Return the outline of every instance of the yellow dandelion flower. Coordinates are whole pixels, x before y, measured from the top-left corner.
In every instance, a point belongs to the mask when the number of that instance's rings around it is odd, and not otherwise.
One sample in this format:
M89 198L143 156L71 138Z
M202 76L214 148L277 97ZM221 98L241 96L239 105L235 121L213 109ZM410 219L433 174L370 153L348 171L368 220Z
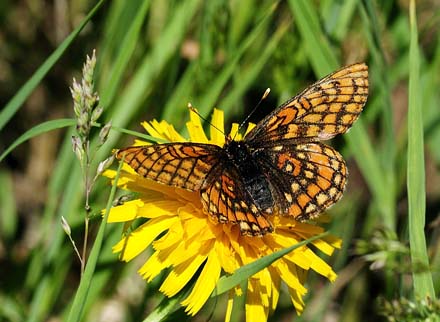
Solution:
M146 179L124 163L118 184L120 188L137 193L138 198L112 208L107 221L129 223L140 218L144 219L143 223L127 233L114 247L114 252L120 253L120 258L125 261L130 261L152 245L154 251L138 272L149 282L165 269L169 272L159 290L168 297L172 297L182 290L198 272L196 280L190 293L181 303L189 315L194 315L202 308L213 292L222 274L233 274L237 269L262 257L322 233L325 230L317 225L296 221L286 216L271 216L274 232L258 237L241 235L238 225L216 223L203 210L199 193L165 185ZM281 283L285 284L295 310L299 314L303 311L304 305L303 296L308 292L304 285L307 272L312 270L332 281L336 279L336 274L328 264L314 253L310 247L302 246L284 256L248 279L245 306L246 321L252 322L267 321L268 315L275 310L280 294ZM223 132L223 112L214 109L209 140L204 132L199 116L191 110L190 120L187 124L191 142L208 143L222 147L226 141ZM186 142L167 122L152 121L141 123L151 136L173 142ZM327 255L331 255L335 249L340 247L341 241L335 237L327 236L312 243L314 247ZM235 296L241 296L242 290L237 287L229 293L229 298L225 321L229 321ZM239 140L238 125L234 123L230 136ZM115 178L115 171L106 171L105 175L110 178ZM134 145L144 145L147 143L138 141Z

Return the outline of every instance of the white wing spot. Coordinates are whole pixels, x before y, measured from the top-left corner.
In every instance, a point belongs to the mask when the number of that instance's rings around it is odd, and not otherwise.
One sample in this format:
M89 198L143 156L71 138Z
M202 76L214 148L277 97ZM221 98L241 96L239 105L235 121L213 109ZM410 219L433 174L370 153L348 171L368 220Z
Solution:
M298 183L297 182L293 182L291 185L291 189L293 193L297 193L298 192L300 187Z
M291 172L293 171L293 167L291 163L287 163L285 167L285 171L290 173Z

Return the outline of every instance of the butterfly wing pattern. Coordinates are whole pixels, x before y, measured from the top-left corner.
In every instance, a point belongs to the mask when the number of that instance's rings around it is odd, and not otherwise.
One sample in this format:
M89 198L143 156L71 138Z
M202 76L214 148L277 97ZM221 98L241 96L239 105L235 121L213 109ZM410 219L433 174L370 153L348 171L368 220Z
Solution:
M201 190L201 197L203 206L214 219L221 223L239 224L240 231L242 235L256 236L260 236L273 231L273 227L271 223L257 206L245 189L245 185L241 178L236 172L224 171L219 176L215 178L214 182Z
M218 156L222 150L219 146L207 144L187 143L167 143L163 144L156 144L144 146L135 146L122 149L117 151L116 156L120 160L125 154L124 161L139 174L144 177L166 185L173 186L193 191L199 191L206 181L206 177L218 162Z
M265 151L262 157L262 164L268 174L273 185L275 199L278 207L278 213L292 216L297 220L305 220L316 217L318 215L341 198L343 192L345 187L347 171L344 161L339 153L331 147L320 143L307 143L290 146L285 146L280 149L276 148Z
M262 120L240 141L235 141L228 137L224 147L209 144L193 143L170 143L126 148L117 151L116 156L119 160L125 154L125 161L138 173L146 178L163 184L199 192L204 210L219 223L238 224L242 235L251 236L261 236L274 230L268 216L275 214L290 216L296 220L306 220L314 218L341 198L346 184L347 172L345 163L341 155L331 147L320 142L348 131L359 116L368 97L368 68L363 62L343 68L323 78L280 106Z
M325 77L307 88L301 93L287 101L263 119L246 137L249 144L260 147L270 145L288 144L287 140L293 143L326 140L331 138L338 134L346 132L358 117L366 102L368 95L368 67L363 63L348 66Z

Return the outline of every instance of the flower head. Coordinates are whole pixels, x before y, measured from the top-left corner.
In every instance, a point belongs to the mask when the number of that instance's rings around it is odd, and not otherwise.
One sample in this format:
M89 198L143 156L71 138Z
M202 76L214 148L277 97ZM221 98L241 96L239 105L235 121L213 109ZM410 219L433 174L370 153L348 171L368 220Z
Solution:
M126 202L111 209L108 221L129 223L142 218L142 223L126 233L118 244L114 246L114 251L120 253L120 258L125 261L131 260L152 245L153 253L139 270L140 274L149 282L165 269L169 272L160 289L167 297L172 297L182 290L197 273L197 277L190 293L181 303L188 314L195 315L209 298L222 274L233 274L238 268L271 253L322 233L324 229L316 225L299 222L289 218L275 215L271 218L275 231L260 237L241 236L238 225L218 223L211 220L209 215L204 213L199 193L160 184L146 179L125 164L118 183L120 187L138 194L137 199ZM332 281L336 279L336 275L329 265L314 253L310 247L302 246L276 261L247 280L246 309L246 321L266 321L270 312L276 309L282 283L286 284L292 303L299 315L304 309L303 296L308 292L304 284L308 271L313 270ZM223 131L223 112L215 110L213 114L209 140L204 133L199 116L193 111L190 112L190 120L187 124L191 142L208 143L223 146L225 142ZM187 141L177 133L171 124L154 121L141 123L151 136L173 142L182 142ZM335 248L340 248L340 239L328 236L312 243L314 247L327 255L331 255ZM229 295L228 307L226 317L228 322L235 296L241 296L242 290L237 286ZM230 137L240 139L237 124L233 124ZM113 179L116 172L107 170L104 174ZM145 145L145 142L137 141L134 145Z

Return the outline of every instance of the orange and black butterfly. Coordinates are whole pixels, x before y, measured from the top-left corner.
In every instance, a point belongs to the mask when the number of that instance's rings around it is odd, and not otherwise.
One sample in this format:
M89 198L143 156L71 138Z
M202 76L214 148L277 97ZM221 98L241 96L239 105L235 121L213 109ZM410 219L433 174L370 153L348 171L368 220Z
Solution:
M204 210L219 222L238 224L242 235L261 236L274 230L269 218L272 214L288 215L297 220L306 220L315 217L340 199L345 188L347 173L346 165L341 155L331 147L319 142L333 138L338 134L347 132L358 117L366 102L368 94L368 68L363 62L346 67L323 78L280 106L262 120L239 142L228 137L224 146L198 143L170 143L131 147L119 150L116 155L119 160L125 155L125 161L140 175L163 184L199 192Z

